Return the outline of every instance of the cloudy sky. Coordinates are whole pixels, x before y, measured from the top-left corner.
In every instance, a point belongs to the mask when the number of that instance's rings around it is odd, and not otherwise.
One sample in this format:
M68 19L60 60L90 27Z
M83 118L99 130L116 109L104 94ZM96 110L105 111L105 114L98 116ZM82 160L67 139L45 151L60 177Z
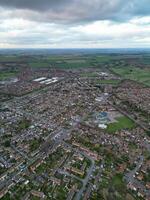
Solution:
M150 47L150 0L0 0L0 48L44 48L109 48L146 47Z

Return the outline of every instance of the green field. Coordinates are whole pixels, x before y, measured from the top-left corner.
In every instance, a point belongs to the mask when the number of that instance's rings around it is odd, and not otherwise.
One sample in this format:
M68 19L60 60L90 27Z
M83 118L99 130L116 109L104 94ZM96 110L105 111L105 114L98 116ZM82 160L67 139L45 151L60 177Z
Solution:
M79 63L81 62L76 63L74 62L70 63L65 62L61 63L57 63L53 65L57 68L66 69L75 69L82 68L91 67L92 66L91 63L87 62L82 63L84 62Z
M1 72L0 75L0 80L4 80L9 78L14 77L16 76L16 72Z
M81 75L79 76L84 77L98 77L98 74L95 72L84 72L79 74Z
M110 62L115 58L112 56L97 56L96 58L96 62L101 63L106 63Z
M120 80L111 79L109 80L96 80L95 83L98 84L107 84L118 85L120 82Z
M75 59L70 60L65 58L59 57L61 58L55 57L53 58L47 59L47 58L39 60L40 59L36 59L28 63L29 66L34 68L51 67L63 69L69 69L84 68L92 66L91 62L87 60L83 60L79 59L75 60Z
M143 64L150 65L150 55L145 55L141 58L143 59L140 59L140 62Z
M148 86L150 86L150 69L143 69L132 67L121 67L123 68L119 67L120 68L116 67L118 68L112 68L112 71L117 74L121 76L126 79L134 80L138 82L142 83Z
M38 61L40 62L35 62L29 63L29 66L34 68L38 68L47 67L49 66L49 64L45 62L42 62Z
M4 56L6 55L2 56L1 54L0 58L0 62L15 62L20 60L20 57L16 56L10 56L12 55L8 56Z
M116 174L112 179L112 185L118 190L119 190L120 193L122 191L123 193L126 188L126 186L123 180L123 175L121 174Z
M106 130L107 130L108 133L115 133L115 132L120 130L123 129L131 129L135 127L135 123L131 120L128 118L124 116L122 117L120 117L116 119L117 121L117 122L109 124Z

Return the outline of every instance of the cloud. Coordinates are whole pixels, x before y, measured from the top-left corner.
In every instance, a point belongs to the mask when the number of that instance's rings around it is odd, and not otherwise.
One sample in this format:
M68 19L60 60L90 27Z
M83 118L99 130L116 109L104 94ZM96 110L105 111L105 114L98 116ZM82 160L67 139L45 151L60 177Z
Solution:
M137 22L136 18L127 22L121 23L115 23L108 20L92 22L86 24L82 24L74 26L70 26L66 25L61 26L57 24L44 23L40 23L26 20L22 19L18 19L4 20L2 24L0 24L0 35L1 41L0 47L41 47L46 48L44 47L54 48L52 47L58 48L62 47L69 48L76 47L80 48L85 47L101 48L108 47L137 47L137 46L141 47L148 46L150 38L150 27ZM143 22L143 18L138 20Z
M51 47L49 48L56 47L56 48L63 47L93 47L97 48L112 47L141 47L150 46L150 17L149 0L107 0L0 0L0 47Z
M43 10L47 10L57 8L59 4L59 8L62 4L64 7L65 3L69 3L69 1L67 0L42 0L44 1L38 0L10 0L12 1L8 0L1 0L0 3L1 6L6 7L22 9L39 10L39 11Z
M149 0L131 0L133 1L127 0L125 1L123 0L69 0L15 0L0 0L0 6L6 9L13 9L13 15L19 17L27 18L31 20L40 21L53 22L66 23L70 23L75 22L80 23L89 21L102 20L108 20L123 21L131 18L134 16L142 16L150 14L149 4Z
M107 0L103 1L104 0L91 0L93 1L87 0L39 0L10 0L12 1L6 0L1 0L0 2L0 6L5 8L6 9L14 9L12 17L13 16L21 17L30 19L31 20L39 21L54 22L66 22L82 22L91 20L95 20L108 18L113 17L122 4L122 0L115 0L111 1Z

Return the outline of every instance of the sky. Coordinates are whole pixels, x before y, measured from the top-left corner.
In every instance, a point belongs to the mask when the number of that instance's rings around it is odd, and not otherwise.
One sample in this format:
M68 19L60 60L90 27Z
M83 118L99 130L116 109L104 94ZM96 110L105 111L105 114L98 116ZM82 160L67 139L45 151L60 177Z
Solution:
M0 48L150 48L150 0L0 0Z

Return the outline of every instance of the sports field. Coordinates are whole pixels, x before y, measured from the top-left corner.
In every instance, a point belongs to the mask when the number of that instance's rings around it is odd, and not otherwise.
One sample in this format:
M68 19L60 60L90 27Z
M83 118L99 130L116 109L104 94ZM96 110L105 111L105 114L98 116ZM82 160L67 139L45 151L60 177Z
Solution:
M131 120L128 118L124 116L122 117L120 117L116 119L117 121L117 122L109 124L107 128L107 132L111 133L115 133L115 132L120 130L123 129L131 129L135 127L135 123Z

